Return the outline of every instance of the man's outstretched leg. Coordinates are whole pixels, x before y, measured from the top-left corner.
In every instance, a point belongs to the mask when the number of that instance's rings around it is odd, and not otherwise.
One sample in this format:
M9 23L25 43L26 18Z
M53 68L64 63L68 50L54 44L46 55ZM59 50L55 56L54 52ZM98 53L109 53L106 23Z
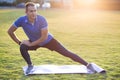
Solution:
M66 57L68 57L75 61L80 63L86 66L88 70L93 71L91 72L95 72L95 71L91 65L92 64L90 64L80 57L72 52L68 50L61 44L59 43L61 42L56 41L58 40L52 39L49 43L43 46L44 47L49 49L53 51L55 51Z
M45 47L49 49L57 52L63 55L63 56L71 58L71 59L84 65L87 66L89 64L87 62L77 55L73 53L65 48L64 47L64 46L57 41L58 40L52 39L49 43L42 47Z

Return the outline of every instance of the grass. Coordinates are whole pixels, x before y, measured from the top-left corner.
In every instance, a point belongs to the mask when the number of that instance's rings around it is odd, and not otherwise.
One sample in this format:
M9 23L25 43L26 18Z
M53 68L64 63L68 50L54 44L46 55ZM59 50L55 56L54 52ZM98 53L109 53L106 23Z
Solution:
M24 76L22 69L22 67L26 65L25 61L23 59L20 54L19 50L19 46L13 42L10 38L7 33L7 31L11 24L20 16L24 15L24 10L20 9L19 10L13 9L10 10L6 9L1 9L0 12L0 25L1 23L0 30L0 80L119 80L120 78L120 54L119 56L120 50L120 11L92 11L72 10L43 10L39 10L38 13L46 17L49 25L49 30L54 36L57 39L69 49L89 62L93 62L99 65L103 68L107 70L107 74L106 75L98 74L91 75L83 74L60 74L54 75L56 74L46 75L42 75ZM50 64L64 65L65 64L79 64L67 58L62 56L56 52L52 52L46 49L42 48L35 51L30 51L31 58L33 62L35 65ZM27 39L21 28L16 31L16 35L22 40Z

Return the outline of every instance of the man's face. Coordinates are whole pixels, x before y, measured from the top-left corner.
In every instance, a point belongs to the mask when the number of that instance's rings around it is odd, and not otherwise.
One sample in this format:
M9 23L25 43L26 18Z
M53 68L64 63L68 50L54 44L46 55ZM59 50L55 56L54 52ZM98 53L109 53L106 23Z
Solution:
M28 6L27 11L26 9L26 13L28 17L28 18L34 20L36 18L37 12L37 8L34 6Z

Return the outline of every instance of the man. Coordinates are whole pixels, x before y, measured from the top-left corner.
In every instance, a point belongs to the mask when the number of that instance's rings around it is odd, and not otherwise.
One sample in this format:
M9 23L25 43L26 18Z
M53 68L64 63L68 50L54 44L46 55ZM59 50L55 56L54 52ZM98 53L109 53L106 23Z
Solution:
M28 65L28 67L26 71L26 75L27 74L33 69L33 65L31 61L30 56L28 52L28 50L36 50L38 48L43 47L48 49L52 51L55 51L59 53L64 56L68 57L75 61L80 63L86 66L89 64L81 58L75 54L71 52L65 48L64 47L62 44L55 39L54 38L48 31L48 25L44 17L40 15L37 14L37 9L34 3L33 2L29 2L27 3L26 4L26 9L25 11L26 15L19 18L15 21L9 29L8 32L9 36L19 45L20 45L20 51L23 58L24 58ZM30 40L26 40L20 41L17 37L14 32L20 27L22 27L24 31L29 39Z

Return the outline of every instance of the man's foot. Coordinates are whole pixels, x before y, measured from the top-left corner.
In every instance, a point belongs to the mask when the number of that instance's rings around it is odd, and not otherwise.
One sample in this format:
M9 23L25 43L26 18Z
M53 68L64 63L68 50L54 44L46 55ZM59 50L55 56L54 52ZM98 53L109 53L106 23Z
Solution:
M28 65L28 67L26 71L26 74L28 74L32 71L33 67L33 65Z

